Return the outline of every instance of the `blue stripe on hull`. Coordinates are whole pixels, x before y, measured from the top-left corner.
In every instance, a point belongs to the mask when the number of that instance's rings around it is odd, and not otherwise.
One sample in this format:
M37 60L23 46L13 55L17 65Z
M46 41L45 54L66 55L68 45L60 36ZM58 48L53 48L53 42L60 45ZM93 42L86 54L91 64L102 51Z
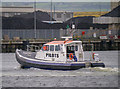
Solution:
M85 63L75 64L65 63L67 64L61 63L50 63L46 62L48 63L44 62L39 62L26 59L25 59L21 57L20 58L18 54L16 54L17 61L18 61L21 65L26 66L30 67L28 66L40 68L51 69L67 69L65 70L72 69L78 69L84 67L85 67Z
M51 63L47 62L35 61L34 60L39 60L37 59L33 58L35 59L33 60L25 59L24 57L20 57L16 52L16 58L19 63L23 66L30 67L42 68L47 69L57 69L64 70L68 70L72 69L70 70L74 69L85 68L86 67L86 63L76 63L78 64L72 63ZM104 63L99 63L101 62L91 63L93 62L90 63L91 67L105 67ZM21 51L18 51L20 55L27 57L21 52Z

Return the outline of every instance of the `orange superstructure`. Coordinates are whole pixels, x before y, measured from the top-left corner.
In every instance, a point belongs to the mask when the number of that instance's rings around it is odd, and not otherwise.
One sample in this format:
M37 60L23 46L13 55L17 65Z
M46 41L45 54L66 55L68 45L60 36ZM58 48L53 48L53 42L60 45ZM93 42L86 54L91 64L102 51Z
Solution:
M73 41L71 40L67 41L53 41L46 44L49 45L55 45L62 44L71 43Z

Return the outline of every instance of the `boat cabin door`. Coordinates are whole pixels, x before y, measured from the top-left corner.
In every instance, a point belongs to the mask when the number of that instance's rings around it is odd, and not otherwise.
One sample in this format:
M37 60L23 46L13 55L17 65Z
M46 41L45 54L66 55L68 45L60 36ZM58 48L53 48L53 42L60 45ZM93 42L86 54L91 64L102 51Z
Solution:
M69 61L78 61L79 60L78 49L78 45L74 44L69 44L68 46L67 44L66 51L66 56Z
M69 61L83 61L83 52L82 45L76 44L69 44L68 46L67 44L66 51L66 56Z

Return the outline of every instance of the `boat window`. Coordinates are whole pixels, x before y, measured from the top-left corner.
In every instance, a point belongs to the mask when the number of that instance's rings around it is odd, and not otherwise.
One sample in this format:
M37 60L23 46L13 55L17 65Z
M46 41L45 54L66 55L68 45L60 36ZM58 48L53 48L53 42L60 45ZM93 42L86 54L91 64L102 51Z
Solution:
M43 51L49 51L49 45L43 45L42 50Z
M71 46L71 51L74 51L74 46Z
M75 46L75 51L78 51L78 46Z
M50 45L50 51L54 51L54 45Z
M75 46L67 46L68 48L68 50L74 51L78 51L78 46L77 45Z
M74 51L74 46L67 46L68 48L68 50Z
M60 45L56 45L55 47L55 51L59 51L60 49Z

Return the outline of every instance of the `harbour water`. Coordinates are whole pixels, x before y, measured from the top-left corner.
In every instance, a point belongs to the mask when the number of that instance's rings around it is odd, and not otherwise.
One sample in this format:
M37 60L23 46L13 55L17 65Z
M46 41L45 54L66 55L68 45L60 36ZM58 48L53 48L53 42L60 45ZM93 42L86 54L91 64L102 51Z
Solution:
M100 68L81 68L83 69L65 71L59 70L47 70L34 68L26 69L21 69L15 58L15 54L13 53L2 53L2 87L118 87L118 81L119 77L118 70L118 51L96 51L94 52L99 54L99 58L105 63L106 67L104 68L98 67ZM85 55L85 59L89 59L91 54L91 52L89 51L87 51L83 54Z

